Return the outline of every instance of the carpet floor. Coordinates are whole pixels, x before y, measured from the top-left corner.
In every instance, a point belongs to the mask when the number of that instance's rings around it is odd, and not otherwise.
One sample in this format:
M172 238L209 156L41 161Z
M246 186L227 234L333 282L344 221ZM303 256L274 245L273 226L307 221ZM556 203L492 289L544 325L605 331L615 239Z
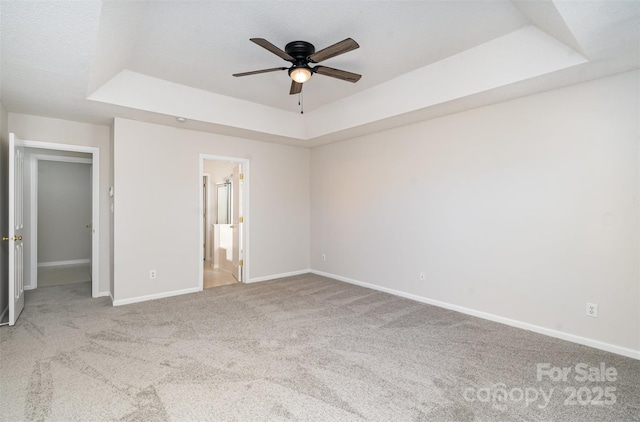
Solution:
M113 308L108 298L90 299L91 283L54 286L26 292L26 307L15 327L0 327L0 419L4 421L268 421L274 420L353 421L640 421L640 361L559 340L311 274L265 282L223 286L192 294Z

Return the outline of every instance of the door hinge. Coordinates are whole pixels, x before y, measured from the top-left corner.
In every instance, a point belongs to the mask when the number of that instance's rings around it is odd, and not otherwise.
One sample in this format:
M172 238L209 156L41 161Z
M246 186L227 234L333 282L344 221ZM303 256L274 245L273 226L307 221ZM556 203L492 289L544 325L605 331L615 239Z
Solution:
M244 261L243 260L239 260L239 261L238 265L241 266L245 265L244 264Z
M243 223L244 221L243 217L239 217L238 221L239 223Z
M239 179L242 180L244 179L244 176L241 172L239 175Z

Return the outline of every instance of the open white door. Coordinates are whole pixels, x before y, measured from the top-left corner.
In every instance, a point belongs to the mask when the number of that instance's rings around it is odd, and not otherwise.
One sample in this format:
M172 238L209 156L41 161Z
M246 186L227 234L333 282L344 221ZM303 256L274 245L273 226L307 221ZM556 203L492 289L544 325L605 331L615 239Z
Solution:
M243 177L240 165L236 165L233 170L232 175L232 217L233 243L232 251L233 275L239 282L243 282L243 247L242 243L243 235L243 223L242 196L243 188L242 190Z
M8 264L9 296L9 325L14 325L24 307L24 252L23 243L24 221L24 178L24 150L22 142L11 132L9 136L8 191L9 200L8 207L8 222L9 260Z

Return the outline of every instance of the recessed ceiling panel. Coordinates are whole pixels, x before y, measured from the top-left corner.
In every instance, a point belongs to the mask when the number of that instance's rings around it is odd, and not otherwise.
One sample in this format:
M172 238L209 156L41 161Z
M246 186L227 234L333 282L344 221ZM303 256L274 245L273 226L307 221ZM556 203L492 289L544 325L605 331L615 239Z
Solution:
M364 1L229 2L181 2L164 1L149 3L136 49L128 68L134 71L178 83L291 111L296 111L298 99L288 95L290 81L286 71L233 79L232 74L242 72L289 65L289 63L250 42L249 37L265 38L283 50L289 41L300 40L311 42L318 50L349 37L353 38L361 45L359 49L326 61L324 65L362 74L363 78L356 85L316 75L304 87L305 109L310 110L356 93L403 74L517 29L529 23L511 2L503 1L463 1L449 2L431 1L389 2Z

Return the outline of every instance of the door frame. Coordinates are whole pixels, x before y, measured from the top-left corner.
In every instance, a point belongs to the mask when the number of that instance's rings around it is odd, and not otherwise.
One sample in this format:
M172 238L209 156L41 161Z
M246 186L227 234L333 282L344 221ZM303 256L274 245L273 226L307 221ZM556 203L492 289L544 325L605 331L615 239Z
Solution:
M24 148L36 148L50 150L88 153L92 155L91 161L92 169L92 254L91 263L92 283L92 298L100 297L100 280L99 276L100 260L100 214L99 210L100 184L100 169L99 165L100 157L100 151L98 147L83 146L67 144L54 143L38 141L24 140ZM31 263L33 269L33 259Z
M93 165L93 160L88 158L68 156L40 154L31 154L30 171L30 217L31 215L30 225L31 235L30 240L31 244L30 251L30 278L28 288L25 285L25 290L37 289L38 259L37 247L38 245L38 190L39 186L38 181L38 174L39 161L51 161L60 162L77 163ZM93 260L92 263L92 281L93 279ZM93 202L92 204L92 219L93 217ZM92 184L92 197L94 187ZM94 223L92 220L92 232ZM93 295L93 283L92 285L92 297ZM92 177L92 182L96 178Z
M203 290L204 276L203 262L204 258L204 249L201 247L204 241L203 236L204 231L202 214L203 214L203 191L204 164L205 160L210 161L220 161L229 162L242 165L243 181L243 190L241 199L243 206L243 229L242 234L243 256L243 283L249 282L250 278L250 223L250 205L249 201L250 197L250 160L245 158L205 154L201 153L199 156L199 177L198 186L200 186L199 193L199 216L200 226L198 263L199 273L199 280L198 282L199 290Z
M203 204L203 219L205 227L203 228L204 244L204 261L211 260L212 258L211 248L212 246L210 243L211 233L210 224L211 226L210 207L211 201L210 196L210 191L211 175L208 173L203 173L203 179L204 185L203 190L208 190L209 192L206 192L206 203ZM204 193L203 195L203 202L204 200Z

